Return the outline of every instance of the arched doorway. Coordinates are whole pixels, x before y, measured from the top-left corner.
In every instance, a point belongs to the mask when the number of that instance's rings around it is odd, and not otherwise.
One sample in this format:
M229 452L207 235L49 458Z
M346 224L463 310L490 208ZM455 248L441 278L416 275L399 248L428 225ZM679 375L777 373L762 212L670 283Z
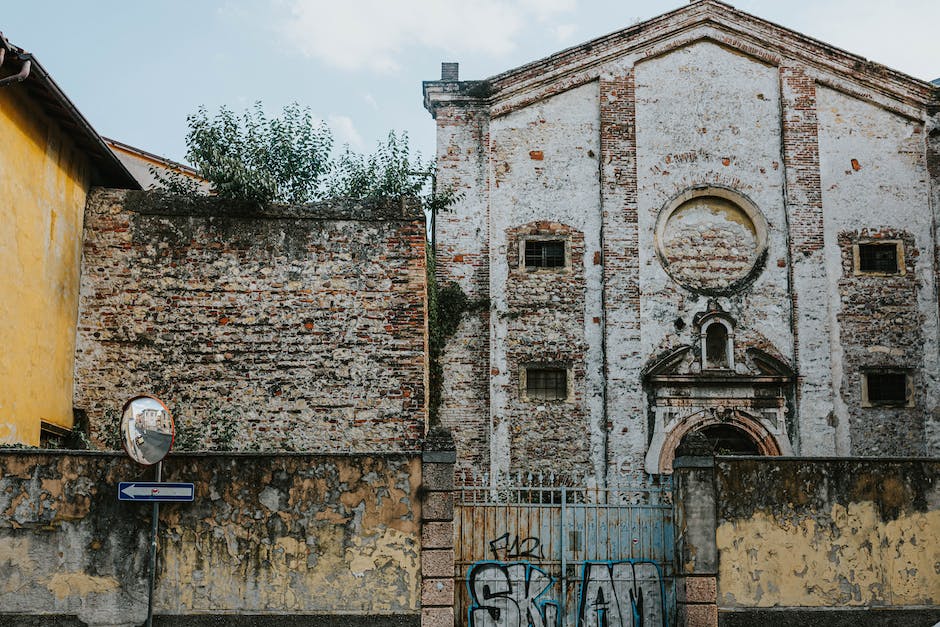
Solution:
M737 409L712 408L688 417L673 429L666 437L662 445L658 464L660 472L672 473L674 460L692 447L695 441L711 448L711 455L757 455L778 456L782 454L781 447L777 440L757 416L751 415L748 411Z
M680 441L675 452L675 457L694 455L700 455L703 448L711 455L761 455L760 447L746 432L734 426L726 424L714 424L686 434Z

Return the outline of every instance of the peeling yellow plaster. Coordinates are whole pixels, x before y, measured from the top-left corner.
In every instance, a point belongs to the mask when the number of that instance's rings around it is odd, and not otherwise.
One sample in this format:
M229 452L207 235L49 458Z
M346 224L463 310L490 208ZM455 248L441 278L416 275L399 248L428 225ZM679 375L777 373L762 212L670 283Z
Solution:
M103 577L88 575L81 572L74 572L70 573L57 573L42 582L59 600L72 596L78 596L84 598L91 594L98 594L117 589L120 585L118 581L112 577Z
M17 226L0 230L0 311L0 343L4 348L4 359L0 361L0 419L6 427L0 431L0 441L39 445L41 419L68 429L72 426L72 388L84 204L89 186L87 158L77 151L67 135L63 134L20 89L4 89L0 91L0 166L0 196L4 201L4 223Z
M389 612L418 608L420 572L416 537L389 527L375 534L345 537L343 527L331 525L315 529L309 538L282 536L269 543L257 537L236 539L233 526L225 524L215 533L199 533L179 528L167 529L174 535L179 534L179 540L163 546L157 594L158 608L164 611L277 608L284 611L323 611L327 610ZM351 595L349 591L362 589L369 593Z
M823 607L840 606L933 605L940 603L940 511L909 513L887 522L882 520L874 503L867 502L832 505L829 515L832 524L819 524L809 517L793 522L779 520L759 511L749 519L724 523L717 529L716 537L719 554L719 602L726 606L770 607L775 606Z

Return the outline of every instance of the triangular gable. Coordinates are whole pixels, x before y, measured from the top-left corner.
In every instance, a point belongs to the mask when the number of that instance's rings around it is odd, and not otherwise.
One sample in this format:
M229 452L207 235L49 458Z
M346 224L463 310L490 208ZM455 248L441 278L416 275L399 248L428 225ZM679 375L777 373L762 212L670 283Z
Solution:
M431 112L437 103L477 104L488 107L491 117L497 117L551 96L616 72L620 69L701 41L709 41L772 65L801 64L818 83L915 119L922 119L924 108L933 95L934 87L930 84L742 11L717 0L699 0L673 11L480 81L431 81L425 83L425 103Z

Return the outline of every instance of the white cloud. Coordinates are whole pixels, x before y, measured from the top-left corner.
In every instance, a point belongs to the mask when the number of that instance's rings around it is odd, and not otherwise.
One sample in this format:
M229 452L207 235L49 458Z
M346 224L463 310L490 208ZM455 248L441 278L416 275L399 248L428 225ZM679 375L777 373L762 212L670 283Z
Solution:
M354 70L365 68L381 72L398 70L398 58L406 49L416 47L431 48L453 54L470 54L503 55L514 49L516 37L534 20L543 21L574 8L577 0L340 0L289 0L290 17L282 21L281 30L292 45L305 55L316 58L341 69Z
M567 44L571 42L578 29L577 25L573 24L560 24L555 26L552 30L556 40L561 44Z
M543 21L555 16L557 14L573 11L576 7L576 0L519 0L520 7L525 11L535 16L538 20Z
M365 143L361 135L355 126L351 118L345 115L330 115L328 119L329 125L340 145L348 145L353 151L363 151Z

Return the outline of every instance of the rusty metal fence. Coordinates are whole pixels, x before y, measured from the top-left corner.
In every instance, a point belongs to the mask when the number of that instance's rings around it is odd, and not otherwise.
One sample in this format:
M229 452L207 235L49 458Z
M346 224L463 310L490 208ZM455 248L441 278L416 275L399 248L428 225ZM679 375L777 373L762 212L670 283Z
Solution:
M585 486L579 482L551 476L516 475L511 482L493 486L487 476L457 489L455 504L455 608L458 624L476 627L609 627L666 626L674 624L675 604L674 575L674 540L671 477L653 476L617 490Z

